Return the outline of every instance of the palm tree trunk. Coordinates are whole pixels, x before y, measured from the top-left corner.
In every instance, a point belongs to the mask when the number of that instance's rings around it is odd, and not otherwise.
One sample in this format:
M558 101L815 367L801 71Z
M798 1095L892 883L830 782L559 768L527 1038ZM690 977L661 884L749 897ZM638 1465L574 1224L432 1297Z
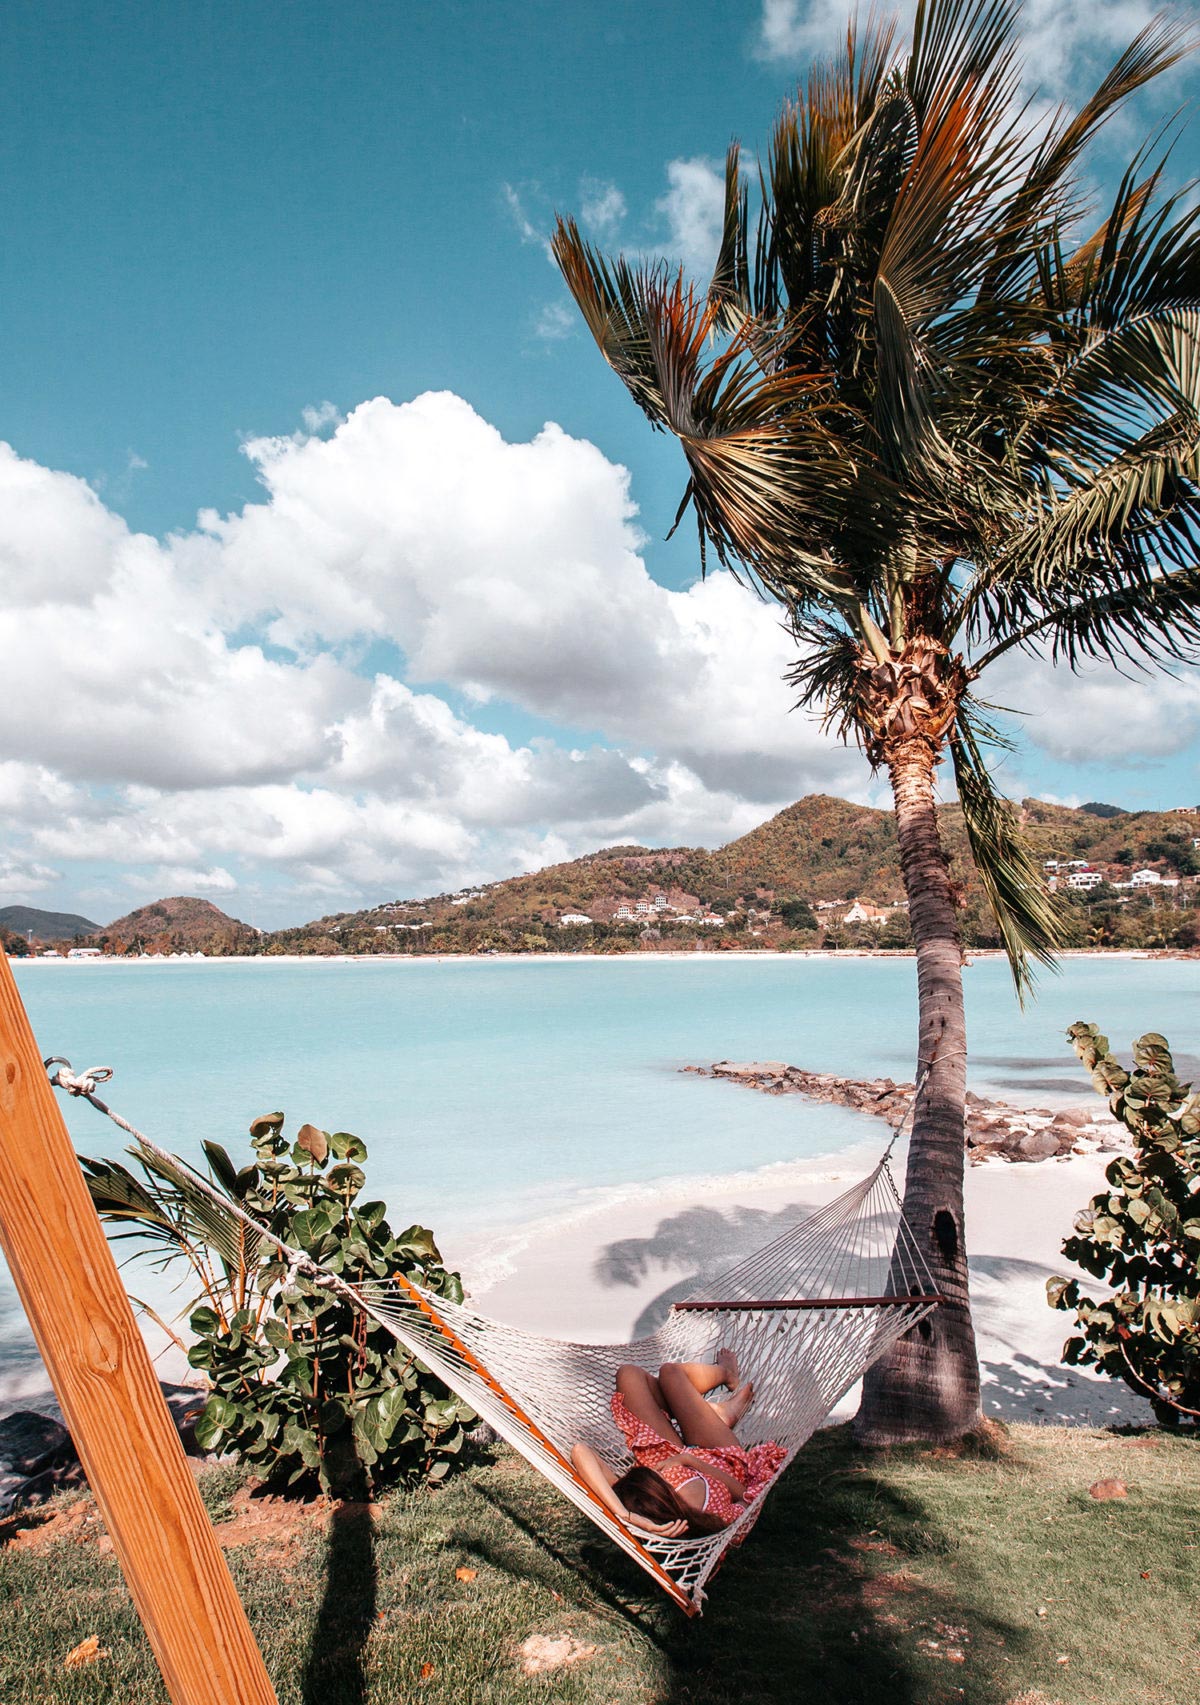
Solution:
M889 758L900 854L917 957L919 1016L917 1082L929 1068L916 1108L904 1192L904 1212L945 1301L867 1373L855 1434L866 1445L888 1445L917 1440L936 1441L960 1437L978 1424L981 1414L978 1364L970 1312L963 1208L966 1041L960 949L952 888L936 820L933 785L936 756L927 739L907 739Z

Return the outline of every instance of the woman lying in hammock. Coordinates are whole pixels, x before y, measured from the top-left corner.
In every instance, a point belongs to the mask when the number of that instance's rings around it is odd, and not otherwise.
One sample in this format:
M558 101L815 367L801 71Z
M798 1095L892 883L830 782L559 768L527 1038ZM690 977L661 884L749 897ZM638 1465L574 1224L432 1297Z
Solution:
M753 1400L753 1385L743 1382L734 1352L722 1348L715 1363L665 1363L656 1377L631 1364L618 1368L612 1412L636 1465L618 1478L588 1445L575 1444L571 1457L577 1473L620 1522L661 1538L694 1537L720 1531L733 1520L740 1506L754 1498L776 1472L786 1452L777 1443L763 1442L746 1451L733 1432ZM722 1402L707 1403L705 1395L723 1385L732 1394Z

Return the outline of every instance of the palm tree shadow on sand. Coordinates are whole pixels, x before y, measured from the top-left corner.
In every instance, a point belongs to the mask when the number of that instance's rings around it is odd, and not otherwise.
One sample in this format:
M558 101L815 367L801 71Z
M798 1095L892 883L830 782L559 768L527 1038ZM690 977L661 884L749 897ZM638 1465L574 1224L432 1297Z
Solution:
M724 1212L698 1204L662 1220L650 1236L619 1239L605 1246L595 1260L593 1272L604 1288L639 1287L658 1269L684 1269L684 1276L675 1279L643 1307L634 1326L633 1337L647 1336L661 1326L674 1303L683 1299L812 1214L813 1206L792 1202L776 1212L738 1206Z

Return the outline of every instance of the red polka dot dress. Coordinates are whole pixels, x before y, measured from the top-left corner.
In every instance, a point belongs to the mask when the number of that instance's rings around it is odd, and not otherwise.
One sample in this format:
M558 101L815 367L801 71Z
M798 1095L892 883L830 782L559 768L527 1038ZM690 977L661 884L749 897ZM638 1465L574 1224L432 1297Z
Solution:
M695 1460L726 1472L743 1486L745 1502L752 1502L776 1474L786 1454L782 1446L767 1440L748 1449L733 1447L700 1448L686 1445L680 1436L674 1444L632 1413L617 1392L612 1399L612 1414L637 1465L652 1469L676 1490L695 1478L703 1481L706 1491L704 1509L728 1525L739 1510L726 1484L717 1475L707 1476L691 1465L669 1460L685 1448Z

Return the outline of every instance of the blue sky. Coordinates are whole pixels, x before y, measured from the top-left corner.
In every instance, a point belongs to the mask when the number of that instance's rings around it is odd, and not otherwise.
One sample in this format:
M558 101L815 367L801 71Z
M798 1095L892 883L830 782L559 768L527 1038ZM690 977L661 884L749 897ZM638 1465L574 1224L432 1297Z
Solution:
M676 447L651 433L581 331L543 246L553 209L581 212L598 241L704 263L712 247L717 162L731 136L760 144L780 101L846 10L834 0L560 3L67 5L8 5L0 52L5 358L0 367L6 656L17 659L0 731L0 900L71 906L104 920L163 892L199 892L259 924L497 876L616 839L719 844L814 787L877 799L863 764L788 713L776 619L718 576L699 587L693 534L663 542L682 484ZM1017 670L1002 685L1035 711L1004 779L1013 790L1153 807L1196 797L1200 707L1194 681L1131 686L1099 673L1081 686ZM1077 90L1154 9L1137 1L1035 0L1025 9L1033 59L1051 97ZM1101 183L1142 128L1190 93L1190 72L1128 117L1091 169Z

